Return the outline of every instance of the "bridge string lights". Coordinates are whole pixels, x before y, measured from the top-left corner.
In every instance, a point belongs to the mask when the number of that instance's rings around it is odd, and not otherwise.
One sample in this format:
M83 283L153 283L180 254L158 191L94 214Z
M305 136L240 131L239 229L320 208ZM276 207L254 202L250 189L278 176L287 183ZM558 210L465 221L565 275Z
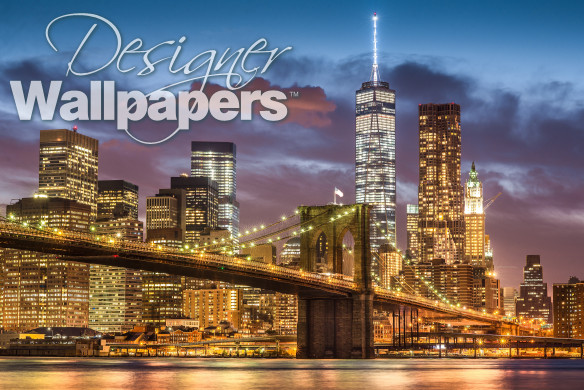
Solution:
M72 249L105 253L108 258L117 258L141 256L147 263L166 264L183 267L200 267L222 272L232 272L263 277L288 283L293 282L315 289L329 291L336 293L350 293L359 289L352 277L338 274L324 274L299 270L246 258L247 260L237 256L202 251L196 251L192 248L174 248L120 239L97 239L94 234L39 228L34 224L25 226L10 218L7 222L3 217L0 221L0 235L3 240L19 240L27 245L41 244L45 247L57 248L45 253L61 253ZM396 302L438 311L475 320L491 322L511 322L499 316L468 310L445 304L420 296L374 287L376 299L383 301ZM79 261L83 260L78 258L69 261ZM95 260L84 260L90 263ZM342 218L338 214L335 218Z
M302 224L297 223L285 228L260 236L253 240L242 241L238 244L226 245L222 243L201 247L197 244L191 246L185 245L177 250L183 252L197 254L201 256L206 252L213 253L219 251L224 254L234 255L235 251L238 247L243 249L266 243L271 243L284 240L289 239L310 231L321 226L313 226L309 223L321 215L320 214ZM426 286L431 293L432 293L444 303L453 307L460 307L460 303L452 303L429 281L417 272L413 266L407 265ZM290 220L298 215L298 210L293 214L284 216L277 221L267 225L262 225L247 230L241 237L249 236L269 229ZM27 222L23 222L23 227L43 229L47 223L45 219L41 219L37 225L31 224ZM116 244L116 238L109 236L98 236L94 236L96 241L103 241L110 244ZM415 289L408 285L406 281L400 278L396 278L399 283L411 294L415 295ZM349 215L349 211L345 211L330 218L330 223ZM166 250L170 248L152 243L151 246L159 250ZM56 234L61 235L64 233L58 229L52 229ZM15 221L14 215L9 215L9 221ZM372 253L379 259L381 255L377 252ZM397 293L402 294L401 289L394 289ZM251 255L244 258L251 262ZM279 236L284 232L289 232L286 236ZM95 227L91 226L91 231L95 231ZM389 239L388 234L384 238ZM120 235L116 236L119 240ZM298 228L298 230L291 230Z
M234 254L234 247L238 246L241 248L252 247L264 243L271 243L291 238L310 231L315 228L309 223L322 214L320 214L302 224L296 223L283 229L259 237L254 240L245 241L230 247L224 245L220 250L223 253ZM268 230L270 228L278 225L298 215L298 209L296 212L288 216L284 216L279 220L267 225L261 225L248 230L240 236L249 236L255 233ZM213 246L200 248L198 244L192 246L186 245L178 249L181 252L188 252L202 255L207 251L212 252L219 249ZM422 276L416 273L416 277L421 279L427 285L429 290L445 303L454 306L460 307L460 305L451 304L449 300L443 295L428 281ZM32 225L27 222L23 222L23 227L43 229L47 222L45 219L40 219L38 226ZM116 241L113 237L94 235L96 241L104 240L104 241L113 245ZM345 211L330 218L330 223L349 215L349 211ZM291 231L289 235L282 237L277 235L298 227L301 229ZM152 243L152 246L160 250L169 248ZM64 234L58 229L54 229L54 232L60 235ZM405 287L404 281L397 277L398 282ZM9 221L15 221L14 215L9 215ZM416 291L410 286L406 287L413 292ZM251 256L247 256L246 259L251 261ZM95 227L91 226L91 231L95 231ZM379 252L374 254L379 258ZM401 293L401 288L396 292ZM270 237L276 236L275 240ZM116 236L119 240L120 235ZM316 226L316 228L320 227L321 225ZM415 268L411 267L415 272ZM356 210L352 209L353 213ZM307 227L300 227L303 225Z
M354 290L357 286L351 277L338 274L323 274L293 269L286 267L254 260L249 256L245 257L234 255L232 251L228 254L211 251L205 248L194 248L187 245L180 248L175 248L141 242L127 241L121 237L97 236L95 234L74 232L45 228L47 223L19 223L12 214L6 218L0 218L0 233L10 232L16 234L46 239L53 239L57 242L67 242L71 245L93 246L97 248L107 247L116 253L122 253L126 251L139 251L154 253L156 257L176 259L184 259L185 264L211 264L218 269L224 270L233 268L243 272L258 271L277 277L290 277L311 285L328 286L348 290ZM444 300L444 296L440 301L413 294L375 286L374 290L379 299L394 300L429 309L438 309L445 312L466 317L491 321L511 322L503 317L459 307ZM343 212L332 217L331 222L349 215Z
M283 216L279 221L266 225L262 225L248 229L239 237L253 237L238 243L223 239L219 242L208 246L208 250L220 250L223 252L229 251L234 252L237 248L242 249L251 248L263 244L269 244L301 236L302 234L307 233L326 224L314 225L312 222L326 212L321 213L302 223L297 222L289 226L278 229L274 231L268 231L272 228L286 222L290 222L294 218L298 216L299 212L297 209L294 214L287 216ZM350 215L357 209L353 208L350 212L346 210L330 217L328 223L332 222ZM255 235L263 232L267 232L258 236Z

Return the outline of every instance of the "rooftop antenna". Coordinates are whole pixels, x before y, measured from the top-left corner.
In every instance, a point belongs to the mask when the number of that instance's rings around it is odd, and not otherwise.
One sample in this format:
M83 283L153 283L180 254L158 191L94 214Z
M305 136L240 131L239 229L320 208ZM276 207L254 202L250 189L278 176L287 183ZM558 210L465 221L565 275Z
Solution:
M370 81L373 81L375 85L378 82L379 78L378 66L377 59L377 30L376 23L378 18L376 12L374 12L372 20L373 20L373 64L372 71L370 79Z

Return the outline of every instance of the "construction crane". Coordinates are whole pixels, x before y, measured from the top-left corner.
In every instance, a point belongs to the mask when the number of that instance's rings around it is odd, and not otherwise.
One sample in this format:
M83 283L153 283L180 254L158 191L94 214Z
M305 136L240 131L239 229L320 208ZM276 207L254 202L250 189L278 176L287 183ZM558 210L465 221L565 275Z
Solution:
M491 198L486 201L485 200L485 204L483 208L483 212L486 211L487 208L491 206L494 202L502 193L503 192L499 192L498 194Z

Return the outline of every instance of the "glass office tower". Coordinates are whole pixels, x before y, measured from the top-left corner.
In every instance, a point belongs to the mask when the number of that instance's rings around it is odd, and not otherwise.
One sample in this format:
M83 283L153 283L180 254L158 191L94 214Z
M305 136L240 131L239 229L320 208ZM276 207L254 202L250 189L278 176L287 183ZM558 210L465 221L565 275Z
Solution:
M370 80L362 84L361 88L356 93L356 155L355 164L356 186L356 202L374 205L371 212L371 220L370 245L373 252L378 251L381 245L385 243L395 246L396 239L395 226L396 191L395 148L395 91L389 88L389 84L379 80L376 46L376 30L374 30L374 60ZM379 275L376 255L373 259L373 272L377 280ZM373 20L375 24L378 18L375 14Z
M192 142L191 149L191 177L207 177L218 183L219 209L219 227L230 231L232 235L236 238L239 232L239 204L236 199L236 190L237 186L236 177L236 147L234 143L228 142Z

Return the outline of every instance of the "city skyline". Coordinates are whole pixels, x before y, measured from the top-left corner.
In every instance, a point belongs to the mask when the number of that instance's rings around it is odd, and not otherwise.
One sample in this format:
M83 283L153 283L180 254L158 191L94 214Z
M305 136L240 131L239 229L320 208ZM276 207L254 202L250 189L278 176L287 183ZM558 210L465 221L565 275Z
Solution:
M398 242L405 251L405 203L415 203L414 188L417 166L415 112L419 103L456 101L462 108L462 173L467 173L474 159L480 167L486 200L501 191L502 195L487 213L487 229L493 243L496 268L503 286L519 286L525 254L540 254L546 273L546 283L565 282L570 275L582 276L583 272L576 237L581 223L581 174L577 168L582 157L576 153L583 139L576 120L583 114L576 104L581 98L578 85L569 83L570 77L544 83L539 81L530 85L535 95L528 98L515 83L502 87L489 87L475 75L480 69L446 71L445 58L428 61L403 61L394 53L392 44L399 39L391 37L393 16L399 9L391 12L378 9L381 29L379 39L382 55L390 60L380 70L382 78L389 81L401 99L398 104L397 164L398 188ZM351 65L345 88L331 86L325 77L321 84L295 73L284 77L276 64L273 75L266 76L271 82L289 88L294 82L308 86L295 88L314 104L311 110L292 109L290 119L283 125L251 125L206 123L180 135L174 140L160 147L151 148L138 145L119 134L108 124L79 123L80 132L100 138L100 179L124 179L141 187L141 219L144 220L144 196L153 196L159 188L167 187L168 177L189 171L189 141L229 141L238 144L238 199L241 203L242 227L269 221L301 204L327 203L332 200L332 190L336 185L346 193L345 203L352 202L352 125L351 94L369 74L370 54L363 54L363 42L370 39L369 13L364 13L353 21L361 42L344 56L326 52L334 73ZM2 130L2 186L0 190L0 203L10 203L10 199L31 196L34 191L38 158L38 129L69 128L74 124L13 122L14 109L9 105L3 109L9 114ZM544 103L553 105L558 116L535 112ZM14 61L30 58L9 49L7 57ZM315 66L313 61L296 55L290 58L306 66ZM309 135L316 141L305 149L299 139ZM136 167L123 167L120 163L125 157L136 161ZM484 99L478 98L473 91L476 85L488 93ZM485 106L494 115L486 119L478 113ZM277 34L272 39L277 46L288 42ZM2 69L17 78L16 71L5 63ZM48 70L29 62L33 70L43 73ZM528 137L528 128L537 133L535 137ZM302 187L314 188L315 192L308 194ZM349 61L358 52L362 59ZM299 54L307 54L299 43ZM282 69L291 65L283 60ZM39 38L39 46L45 49L43 41ZM225 35L225 44L232 44Z

